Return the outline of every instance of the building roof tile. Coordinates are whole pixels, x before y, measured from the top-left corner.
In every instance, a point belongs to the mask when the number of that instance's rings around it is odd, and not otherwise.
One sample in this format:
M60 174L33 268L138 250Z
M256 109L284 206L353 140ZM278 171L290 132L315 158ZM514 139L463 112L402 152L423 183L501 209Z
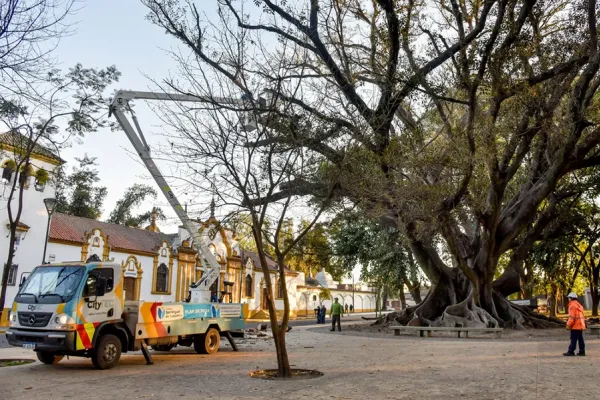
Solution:
M24 135L18 132L14 131L8 131L0 134L0 144L6 144L14 148L19 149L23 149L27 147L29 142L30 144L30 139ZM32 152L32 156L38 155L42 156L47 157L60 163L66 162L62 159L54 152L48 148L38 143L36 143L33 148Z
M49 235L49 239L84 244L86 239L86 236L96 229L100 229L106 238L108 236L108 243L114 252L120 250L153 253L160 247L163 241L167 241L170 245L176 235L172 235L156 232L120 225L107 223L91 219L69 215L56 212L52 217Z

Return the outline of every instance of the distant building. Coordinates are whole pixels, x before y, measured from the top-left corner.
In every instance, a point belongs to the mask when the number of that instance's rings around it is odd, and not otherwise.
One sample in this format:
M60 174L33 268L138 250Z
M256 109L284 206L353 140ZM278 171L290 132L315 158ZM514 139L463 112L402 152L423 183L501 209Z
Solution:
M121 264L124 277L125 299L137 301L186 301L190 284L200 279L202 272L201 258L191 247L188 232L182 228L175 234L164 234L158 229L155 218L145 230L58 213L54 213L50 229L47 259L51 262L83 261L92 257ZM224 281L233 282L229 295L225 296L224 301L247 303L246 316L252 319L267 319L268 315L266 281L256 253L240 249L234 233L221 227L219 221L212 217L206 222L196 221L200 234L208 236L209 248L221 264L219 287L215 284L212 289L217 296L225 289ZM315 286L307 286L303 273L287 269L285 283L287 287L291 317L308 313L312 315L314 307L322 302L316 300L324 286L316 282ZM279 278L277 262L267 259L277 312L283 314L282 283ZM357 311L374 309L375 305L374 293L356 292ZM333 297L337 296L342 304L352 303L352 291L339 290L333 285L331 292ZM327 300L323 303L330 307L331 300ZM326 283L332 281L326 275Z
M375 310L376 306L376 293L362 284L356 283L353 291L352 284L341 284L333 280L333 276L323 269L313 278L307 278L305 286L297 286L296 294L298 307L297 315L312 315L313 311L317 306L325 305L328 310L336 297L341 305L345 307L346 304L353 305L354 312L370 312ZM328 289L330 295L330 299L322 299L323 289Z

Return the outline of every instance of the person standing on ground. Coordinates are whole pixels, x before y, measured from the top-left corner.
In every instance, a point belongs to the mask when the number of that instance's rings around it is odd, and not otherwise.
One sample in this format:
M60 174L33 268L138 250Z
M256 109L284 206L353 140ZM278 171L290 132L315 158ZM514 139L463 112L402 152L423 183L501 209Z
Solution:
M330 315L332 318L332 327L331 331L335 331L335 326L337 321L338 331L341 331L341 315L343 315L344 311L343 307L338 302L338 298L335 298L330 311Z
M350 312L352 313L354 309L353 305L351 303L350 308Z
M324 324L325 324L326 314L326 310L327 312L326 306L323 304L321 307L320 315L321 319L321 323Z
M570 345L567 352L562 355L567 356L575 356L575 348L578 343L579 349L578 356L585 356L585 345L583 337L583 332L586 328L583 306L577 301L577 295L572 292L567 296L569 300L568 308L569 316L566 328L570 330Z
M348 314L349 306L348 304L345 304L344 308L345 310L345 314Z

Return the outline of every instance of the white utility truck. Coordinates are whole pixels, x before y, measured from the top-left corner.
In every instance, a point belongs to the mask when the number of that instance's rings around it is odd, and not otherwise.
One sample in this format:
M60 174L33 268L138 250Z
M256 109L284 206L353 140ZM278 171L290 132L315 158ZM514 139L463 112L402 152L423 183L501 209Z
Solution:
M229 340L233 349L237 349L230 332L242 330L245 326L241 304L222 302L232 282L223 282L225 288L216 302L210 288L219 279L221 266L179 202L151 157L150 151L136 118L129 106L129 101L135 99L203 102L215 100L186 95L146 92L118 91L109 111L114 115L150 173L189 233L195 245L208 266L204 264L202 278L190 286L190 295L187 302L141 302L124 300L122 269L120 265L108 262L84 262L80 261L41 265L36 267L21 286L9 315L9 329L5 332L10 345L35 350L40 361L47 364L58 363L65 355L89 357L98 369L111 368L118 364L122 352L142 350L148 364L153 363L147 345L157 350L170 350L174 345L191 346L199 353L212 354L219 350L221 335ZM245 100L228 99L229 104L245 107ZM135 129L124 114L131 111ZM249 122L244 129L254 129Z

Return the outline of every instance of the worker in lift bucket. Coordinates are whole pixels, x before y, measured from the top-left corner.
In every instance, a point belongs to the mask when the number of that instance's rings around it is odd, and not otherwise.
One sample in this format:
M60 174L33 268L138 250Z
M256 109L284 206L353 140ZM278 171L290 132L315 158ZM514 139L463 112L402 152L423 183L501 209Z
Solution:
M575 356L575 348L578 343L579 349L578 356L585 356L585 345L583 337L583 332L586 328L585 318L584 316L583 307L577 300L577 295L573 292L568 295L569 301L568 308L569 316L567 324L567 329L570 330L570 345L567 352L562 355L567 356Z

